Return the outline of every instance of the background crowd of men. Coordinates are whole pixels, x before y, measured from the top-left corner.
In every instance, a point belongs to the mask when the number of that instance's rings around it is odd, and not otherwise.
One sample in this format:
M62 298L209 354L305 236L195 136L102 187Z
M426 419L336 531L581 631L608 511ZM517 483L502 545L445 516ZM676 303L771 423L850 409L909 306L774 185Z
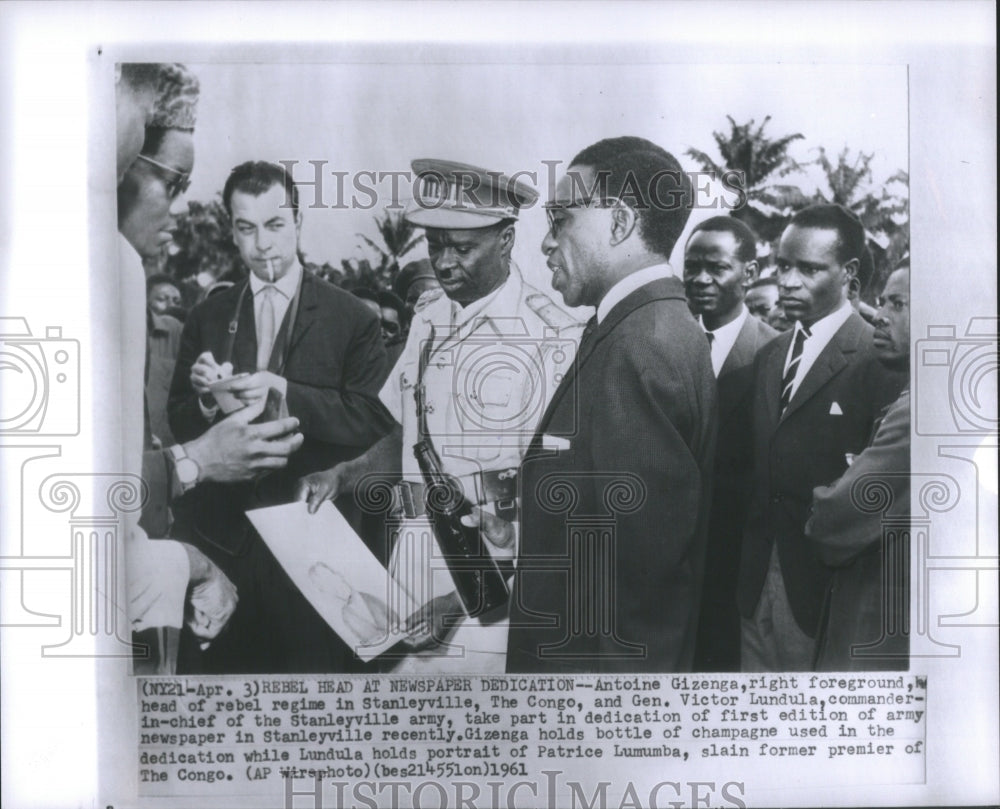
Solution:
M145 278L135 258L162 249L192 171L197 79L180 65L122 65L118 91L119 216L124 333L147 344L144 370L126 368L126 452L142 469L152 496L126 550L134 629L180 628L178 647L152 663L186 673L329 672L568 672L784 671L907 668L908 550L859 500L859 488L876 479L889 486L895 516L908 510L909 266L892 273L875 312L859 304L867 265L864 228L853 214L838 205L815 205L796 214L780 238L774 274L759 278L755 233L733 216L717 216L698 224L687 238L682 269L667 263L695 205L691 183L672 154L638 136L604 139L577 153L544 206L550 227L541 245L554 291L534 288L511 259L520 214L539 199L536 190L495 170L442 160L414 160L417 196L406 217L426 233L429 260L404 267L396 289L343 291L306 272L299 259L300 210L296 185L281 165L255 160L233 168L222 195L246 273L245 280L215 290L187 313L168 277ZM405 639L368 665L323 621L279 565L244 514L249 509L304 500L312 513L331 498L421 608L405 620ZM435 447L447 476L473 507L464 524L479 531L510 592L507 602L488 611L471 609L456 594L451 569L431 530L435 496L412 451L418 440ZM376 477L393 493L378 509L363 494ZM220 379L241 407L227 415L212 389Z

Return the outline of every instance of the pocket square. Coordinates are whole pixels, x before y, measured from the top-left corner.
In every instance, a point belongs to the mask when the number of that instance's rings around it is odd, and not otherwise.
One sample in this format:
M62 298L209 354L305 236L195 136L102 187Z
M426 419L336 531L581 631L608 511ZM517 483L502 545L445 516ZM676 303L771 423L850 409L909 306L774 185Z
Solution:
M551 450L566 450L570 448L570 441L563 437L544 434L542 437L542 445L544 449Z
M832 402L829 412L829 415L843 415L843 411L837 402Z

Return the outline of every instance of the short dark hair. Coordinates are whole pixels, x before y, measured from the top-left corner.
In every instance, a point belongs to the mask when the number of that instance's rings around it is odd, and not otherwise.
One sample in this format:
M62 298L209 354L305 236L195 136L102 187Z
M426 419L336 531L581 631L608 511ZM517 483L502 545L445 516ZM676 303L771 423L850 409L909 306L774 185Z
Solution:
M749 284L748 289L761 288L759 287L772 286L777 287L778 284L777 279L773 274L765 277L759 277Z
M405 325L407 316L407 311L404 302L396 295L392 292L387 290L380 290L377 297L380 307L391 308L397 311L401 325Z
M866 241L864 227L857 215L841 205L825 203L810 206L795 213L789 222L789 226L829 230L835 230L838 235L838 245L837 258L842 264L854 259L858 259L861 264L865 264Z
M289 172L281 165L264 161L247 161L234 168L227 179L222 193L224 206L228 216L232 215L231 201L233 193L237 191L255 196L262 195L275 185L285 186L287 199L297 217L299 209L299 204L297 188Z
M757 237L750 227L740 220L730 216L714 216L700 223L692 230L691 236L701 231L710 232L727 232L733 235L737 245L736 258L744 263L756 260Z
M350 290L353 295L360 299L370 301L379 304L379 293L375 290L366 286L356 286Z
M146 281L146 286L147 296L156 287L160 285L171 285L180 292L181 290L181 284L174 278L168 274L164 273L157 273L148 277Z
M693 206L694 198L692 186L688 177L674 157L662 148L644 138L625 136L600 141L583 150L571 161L570 166L587 166L597 174L598 186L609 199L631 200L638 217L640 238L648 249L666 258L670 255L686 224Z

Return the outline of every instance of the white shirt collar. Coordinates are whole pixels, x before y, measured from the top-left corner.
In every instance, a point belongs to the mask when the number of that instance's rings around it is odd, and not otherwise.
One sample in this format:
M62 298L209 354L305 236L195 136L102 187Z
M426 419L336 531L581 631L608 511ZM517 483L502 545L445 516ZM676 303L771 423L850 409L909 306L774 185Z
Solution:
M655 281L674 276L674 273L669 263L665 262L647 267L632 273L618 281L605 295L598 305L596 315L598 324L602 322L614 306L620 302L630 294L644 286Z
M706 332L713 335L711 346L711 356L714 373L718 376L724 363L735 343L749 313L745 305L741 303L739 314L735 319L713 331L707 329L699 315L699 321Z
M807 342L817 349L816 353L818 354L850 316L853 311L850 302L845 300L840 307L817 321L809 327L809 337ZM796 320L795 325L796 332L802 329L802 323Z
M289 300L294 296L304 270L297 258L293 265L285 275L281 278L274 282L273 286ZM250 274L250 290L255 297L260 290L269 285L268 282L262 280L251 271Z
M820 354L854 311L848 300L841 307L817 321L809 329L809 337L803 342L801 357L793 381L791 395L794 396L799 386L813 365ZM783 367L787 370L794 348L796 337L803 327L800 322L796 320L792 337Z

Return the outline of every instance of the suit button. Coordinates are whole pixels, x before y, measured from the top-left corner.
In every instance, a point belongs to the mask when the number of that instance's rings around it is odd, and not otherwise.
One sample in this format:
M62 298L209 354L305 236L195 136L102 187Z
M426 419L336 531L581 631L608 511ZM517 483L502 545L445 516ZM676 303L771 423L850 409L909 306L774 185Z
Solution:
M773 504L777 504L781 502L782 498L780 494L776 494L771 497L770 502Z

